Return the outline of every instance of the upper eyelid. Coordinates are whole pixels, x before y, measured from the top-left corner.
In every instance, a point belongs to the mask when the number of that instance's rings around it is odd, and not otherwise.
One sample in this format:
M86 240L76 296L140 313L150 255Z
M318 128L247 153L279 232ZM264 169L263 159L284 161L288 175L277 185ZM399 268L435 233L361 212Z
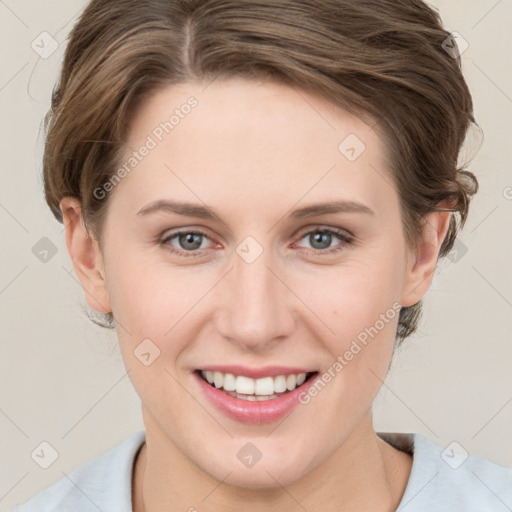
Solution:
M345 234L349 237L355 236L348 230L344 228L324 225L320 225L310 226L296 231L294 236L303 236L312 232L327 231L342 235Z

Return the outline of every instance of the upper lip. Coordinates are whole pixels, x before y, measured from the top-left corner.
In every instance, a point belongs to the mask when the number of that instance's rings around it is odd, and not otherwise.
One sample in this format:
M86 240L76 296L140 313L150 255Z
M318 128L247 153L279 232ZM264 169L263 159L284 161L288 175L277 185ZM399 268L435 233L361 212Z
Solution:
M307 369L307 368L279 366L270 366L255 368L248 367L240 365L207 365L196 369L199 371L217 371L226 374L232 374L237 376L241 375L256 379L270 376L271 377L275 377L281 375L285 375L307 373L315 372L316 370Z

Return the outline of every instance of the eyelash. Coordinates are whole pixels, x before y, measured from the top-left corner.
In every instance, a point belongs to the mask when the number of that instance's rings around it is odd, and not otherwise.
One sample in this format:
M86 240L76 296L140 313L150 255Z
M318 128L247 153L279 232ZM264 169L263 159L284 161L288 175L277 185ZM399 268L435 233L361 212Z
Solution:
M325 255L339 252L346 247L353 245L353 237L344 231L332 228L320 227L302 234L303 235L298 239L301 240L307 236L317 233L333 235L343 242L332 248L324 249L307 249L307 251L312 251L314 255ZM209 238L207 234L201 231L187 230L179 230L171 233L163 239L160 242L163 247L171 253L184 257L199 257L203 255L203 250L186 251L182 250L177 250L171 247L168 242L182 234L189 234L198 235Z

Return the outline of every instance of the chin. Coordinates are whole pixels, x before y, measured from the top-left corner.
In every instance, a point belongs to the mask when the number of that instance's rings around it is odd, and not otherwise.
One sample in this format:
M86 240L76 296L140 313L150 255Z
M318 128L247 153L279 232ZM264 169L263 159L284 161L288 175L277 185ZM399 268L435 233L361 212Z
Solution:
M234 470L231 467L231 473L226 479L225 476L229 470L227 467L225 475L218 475L217 479L222 481L225 477L224 483L233 486L250 490L256 490L280 488L291 484L300 479L305 471L300 471L300 468L294 467L285 467L281 464L270 464L267 466L254 467L250 469L242 468Z
M304 453L299 451L301 447L296 444L288 450L284 450L282 444L278 450L269 446L257 451L256 445L261 445L256 438L253 445L251 441L240 443L237 440L236 447L232 452L227 450L223 451L222 459L214 455L202 465L200 461L196 461L199 467L213 478L226 484L246 489L266 489L279 488L293 483L308 473L313 462L308 462ZM212 466L211 462L216 459L218 463ZM233 453L232 457L226 456L227 453Z

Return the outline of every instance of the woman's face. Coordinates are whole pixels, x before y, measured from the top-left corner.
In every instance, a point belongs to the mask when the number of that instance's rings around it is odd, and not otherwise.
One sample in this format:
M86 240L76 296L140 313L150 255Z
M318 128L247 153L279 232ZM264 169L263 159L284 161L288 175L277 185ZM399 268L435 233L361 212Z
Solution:
M232 484L254 487L284 485L315 469L349 438L362 438L369 432L372 403L388 370L398 321L399 304L409 305L411 259L404 240L398 196L385 163L385 148L377 133L359 119L309 94L282 85L235 80L217 80L210 84L198 83L170 87L151 96L134 117L126 154L127 174L112 191L104 232L103 261L109 303L116 319L120 347L130 377L142 403L147 436L164 452L180 453L195 466L221 481L227 476ZM208 384L198 375L198 369L264 379L255 384L264 400L238 399ZM289 396L280 394L289 374L318 372ZM246 398L255 379L224 379L227 389L235 385ZM181 214L168 207L150 208L157 201L188 204ZM320 212L309 207L339 202L336 208ZM316 393L307 391L316 382Z

